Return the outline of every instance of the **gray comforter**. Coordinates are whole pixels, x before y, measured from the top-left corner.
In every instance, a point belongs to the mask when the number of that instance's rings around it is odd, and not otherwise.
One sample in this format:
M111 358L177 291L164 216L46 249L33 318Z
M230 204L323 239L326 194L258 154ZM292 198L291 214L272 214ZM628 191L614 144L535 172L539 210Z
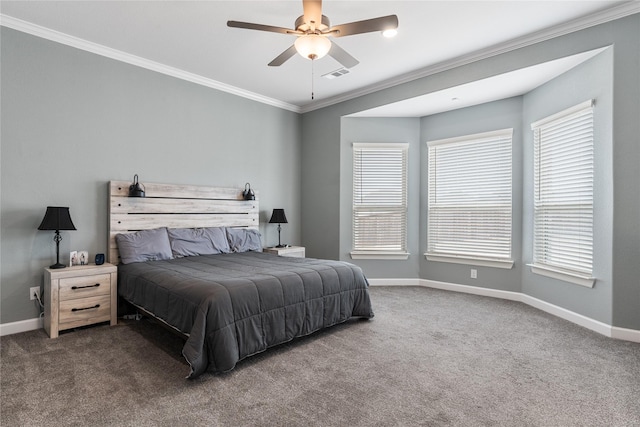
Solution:
M143 308L188 336L183 349L183 355L191 367L190 379L206 371L221 372L233 369L238 361L273 346L345 321L353 316L371 318L373 314L368 291L368 283L360 268L350 263L306 258L287 258L259 252L237 253L188 257L165 261L155 261L120 265L118 271L118 293L128 301Z

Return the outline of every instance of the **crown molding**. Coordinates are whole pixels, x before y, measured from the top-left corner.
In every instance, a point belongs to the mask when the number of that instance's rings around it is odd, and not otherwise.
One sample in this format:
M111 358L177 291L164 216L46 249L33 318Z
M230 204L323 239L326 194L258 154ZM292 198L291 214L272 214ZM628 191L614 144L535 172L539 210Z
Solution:
M305 105L301 107L301 114L330 106L422 78L466 65L548 40L638 13L640 13L640 1L633 0L615 7L564 23L487 48L424 68L353 91L310 104Z
M92 53L153 71L200 85L225 92L262 103L294 112L300 113L300 107L275 99L264 96L229 85L202 76L160 63L82 39L57 31L6 15L0 13L0 25L9 28L45 39Z
M478 51L427 67L353 91L310 104L298 106L229 85L192 73L82 39L6 15L0 13L0 25L19 31L62 44L180 79L297 113L304 113L323 108L432 75L528 46L594 26L635 14L640 12L640 1L632 0L615 7L561 24Z

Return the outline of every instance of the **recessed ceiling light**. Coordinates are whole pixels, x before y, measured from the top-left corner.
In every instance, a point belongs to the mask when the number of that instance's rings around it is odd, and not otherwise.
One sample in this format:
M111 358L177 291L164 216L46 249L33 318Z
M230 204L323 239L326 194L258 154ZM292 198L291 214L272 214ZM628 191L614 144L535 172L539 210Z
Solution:
M383 30L382 34L384 37L391 38L397 35L397 31L398 30L394 29Z

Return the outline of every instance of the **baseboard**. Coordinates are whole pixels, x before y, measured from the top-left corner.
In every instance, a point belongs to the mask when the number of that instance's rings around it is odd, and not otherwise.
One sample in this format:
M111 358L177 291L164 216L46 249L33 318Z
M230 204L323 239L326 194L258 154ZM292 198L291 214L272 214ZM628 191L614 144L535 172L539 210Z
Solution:
M578 325L599 333L608 337L613 337L611 332L612 326L596 320L544 301L521 293L522 297L521 301L526 304L533 307Z
M43 318L34 318L10 323L0 324L0 336L9 335L24 332L40 329L44 327Z
M371 286L421 286L421 279L372 279L366 278Z
M456 284L430 280L421 279L422 286L438 289L447 290L458 292L491 297L515 301L521 301L522 294L517 292L507 291L473 286Z
M581 326L611 338L640 343L640 330L629 329L612 326L566 309L522 293L456 284L422 279L368 279L370 286L419 286L464 293L503 299L521 302L530 306ZM35 318L0 325L0 336L8 335L35 330L43 328L43 318Z
M640 330L636 330L617 327L612 327L612 337L617 339L634 342L640 343Z
M601 334L611 338L640 343L640 330L626 329L612 326L528 295L517 292L500 290L421 279L368 279L371 286L419 286L464 293L503 299L521 302L530 306Z

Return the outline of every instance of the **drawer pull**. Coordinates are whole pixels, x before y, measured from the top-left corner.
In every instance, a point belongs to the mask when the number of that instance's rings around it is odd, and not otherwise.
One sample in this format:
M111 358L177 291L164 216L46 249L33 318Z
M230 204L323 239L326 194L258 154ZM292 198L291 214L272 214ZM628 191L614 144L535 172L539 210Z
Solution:
M70 311L74 312L86 310L98 308L100 307L100 304L96 304L95 306L83 308L72 308L72 310Z
M100 283L97 283L93 285L81 286L72 286L71 289L74 290L87 288L98 287L100 286Z

